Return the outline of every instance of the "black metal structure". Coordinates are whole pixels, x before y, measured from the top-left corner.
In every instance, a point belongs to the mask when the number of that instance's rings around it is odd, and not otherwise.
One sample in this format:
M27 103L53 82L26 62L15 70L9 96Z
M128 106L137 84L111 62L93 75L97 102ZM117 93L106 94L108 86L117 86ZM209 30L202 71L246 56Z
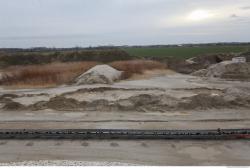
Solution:
M228 129L206 130L141 130L119 129L51 129L47 130L41 129L0 129L0 139L176 139L197 140L195 139L213 140L248 139L250 140L250 129Z

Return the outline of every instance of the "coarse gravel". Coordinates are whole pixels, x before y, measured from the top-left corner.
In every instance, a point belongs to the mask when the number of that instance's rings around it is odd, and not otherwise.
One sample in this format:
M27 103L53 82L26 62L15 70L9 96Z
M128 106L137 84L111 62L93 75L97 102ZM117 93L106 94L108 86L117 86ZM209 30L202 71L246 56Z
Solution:
M136 164L127 163L113 162L96 162L84 161L80 161L62 160L41 160L37 161L32 161L14 162L4 163L0 163L0 166L139 166Z

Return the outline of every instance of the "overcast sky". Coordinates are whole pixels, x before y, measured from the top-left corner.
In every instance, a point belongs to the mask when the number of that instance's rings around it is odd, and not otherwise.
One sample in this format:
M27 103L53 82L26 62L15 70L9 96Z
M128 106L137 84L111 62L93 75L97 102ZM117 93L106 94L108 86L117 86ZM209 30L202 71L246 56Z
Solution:
M55 47L95 46L100 45L138 45L161 44L194 43L219 42L250 42L250 0L0 0L0 47L36 47L40 46Z

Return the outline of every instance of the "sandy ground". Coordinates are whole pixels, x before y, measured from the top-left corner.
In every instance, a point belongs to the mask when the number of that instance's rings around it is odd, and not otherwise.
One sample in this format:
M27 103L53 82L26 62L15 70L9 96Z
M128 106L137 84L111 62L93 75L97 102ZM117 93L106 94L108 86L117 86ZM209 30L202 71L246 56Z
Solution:
M39 160L37 161L30 161L14 162L4 163L0 163L0 166L141 166L137 164L124 163L116 162L109 162L105 161L101 162L87 161L81 161L63 160Z
M176 74L176 72L169 69L157 69L155 70L147 70L145 71L141 74L136 74L132 75L129 79L126 80L137 80L150 79L155 77L159 77L169 75L167 76Z
M161 76L153 76L153 78L135 77L136 80L121 81L112 85L97 85L63 86L47 89L20 89L16 90L0 88L0 129L21 128L56 128L70 128L95 129L99 128L136 129L198 129L239 128L250 128L250 82L229 81L214 79L209 79L178 74L169 74ZM60 160L81 161L99 163L117 163L148 165L250 165L250 141L141 141L44 141L30 141L0 140L0 162L14 162L48 160ZM5 109L6 101L12 109Z
M47 111L25 112L27 111L0 112L0 129L15 128L78 128L88 128L92 129L103 128L110 129L114 128L127 129L127 128L134 129L199 129L238 128L250 128L250 119L249 110L245 109L239 110L234 110L222 109L218 110L214 109L209 109L211 110L191 111L167 112L163 113L157 112L148 113L136 112L106 112L102 111L98 112L87 112Z
M11 100L28 106L40 101L44 102L49 101L48 107L55 106L60 110L54 109L35 110L30 109L18 110L14 110L10 111L5 109L0 110L0 128L127 128L150 129L196 129L239 128L250 128L250 108L241 106L233 107L227 106L231 103L224 104L218 107L213 105L217 103L218 99L212 100L206 108L202 109L211 99L206 100L208 96L214 97L224 94L223 99L231 100L230 94L226 95L224 90L231 89L242 88L247 89L235 95L243 96L250 94L250 83L246 82L215 80L212 79L208 81L201 78L186 75L176 74L161 76L143 80L122 81L111 85L93 85L71 86L64 86L56 88L46 89L40 89L4 90L0 95L14 96ZM182 108L175 110L168 110L169 107L161 106L163 100L170 105L178 106L178 101L185 103L191 97L200 94L205 94L205 96L193 100L187 105ZM128 106L138 99L142 99L140 103L144 105L137 109L134 108L122 110L118 108L112 109L106 108L114 105L118 101L117 106ZM91 104L91 108L88 110L75 109L75 101L83 101ZM70 101L64 105L65 99L59 99L52 103L50 101L51 97L62 95ZM202 98L205 100L192 107L188 109L190 105L194 104ZM150 100L154 98L160 103L156 104ZM136 99L129 99L139 95ZM93 90L83 90L91 88ZM67 110L63 109L67 106ZM101 106L96 110L97 106Z
M28 94L40 94L59 95L64 93L78 91L76 90L87 88L109 87L114 88L152 88L150 89L159 88L171 90L176 89L186 89L199 88L224 89L230 87L250 87L250 82L232 81L228 81L220 79L213 79L205 80L199 77L192 76L188 75L184 75L176 73L167 75L157 76L157 75L151 78L145 79L138 77L140 79L132 80L126 80L115 83L113 85L99 84L90 85L70 86L61 86L53 88L43 89L4 89L0 87L1 94L15 94L19 95Z
M121 81L112 85L92 85L70 86L63 86L55 88L45 89L28 89L10 90L2 89L0 95L0 109L2 106L2 111L15 110L24 110L28 111L48 109L63 111L119 111L162 112L176 111L188 109L190 110L216 108L216 109L227 108L233 108L237 109L241 108L250 108L250 82L230 81L210 79L209 80L198 77L178 74L172 74L168 75L160 76L147 79L125 81Z
M0 141L0 162L4 163L9 162L35 161L38 160L60 160L83 161L98 163L107 162L116 162L126 164L151 165L213 165L242 166L250 164L250 160L249 156L250 152L250 141L177 141L167 140L149 141L145 140L129 141L118 140L108 141L104 140L100 141L95 140L89 141L54 141L50 140L46 141L29 141L25 140L19 141L12 141Z

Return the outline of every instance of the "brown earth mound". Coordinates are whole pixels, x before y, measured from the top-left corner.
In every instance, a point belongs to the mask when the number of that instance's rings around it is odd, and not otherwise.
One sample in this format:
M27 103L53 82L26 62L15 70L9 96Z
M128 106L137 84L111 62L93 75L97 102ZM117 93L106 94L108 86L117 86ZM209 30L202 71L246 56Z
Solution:
M232 61L226 61L210 66L209 68L200 70L193 73L191 74L195 76L212 77L223 78L227 79L238 80L249 80L250 78L250 64L249 62L245 63L236 63Z
M176 97L172 96L164 90L141 90L127 89L123 90L115 89L104 88L96 90L79 90L77 91L55 96L47 100L39 101L27 105L23 104L15 99L6 98L4 95L0 103L3 104L2 108L6 110L40 110L49 109L63 111L76 111L74 110L83 111L136 111L140 112L155 111L159 111L164 112L164 111L187 110L218 108L228 108L241 107L250 108L250 94L249 90L235 89L220 90L206 89L195 89L185 90L185 93L191 93L186 95L188 96ZM183 93L183 90L175 90L175 92ZM17 98L20 100L20 97Z
M246 62L250 62L250 51L242 53L238 56L241 57L245 57L246 58Z
M188 60L177 59L173 58L170 59L166 62L169 69L175 70L175 71L180 73L189 74L201 69L205 69L212 65L213 64L219 63L223 61L230 60L234 57L238 56L238 54L230 53L232 54L226 54L222 53L220 54L215 54L203 55L188 59Z
M7 102L3 107L3 109L8 110L12 110L10 111L15 110L21 110L25 108L25 106L19 103L10 101L11 102Z

